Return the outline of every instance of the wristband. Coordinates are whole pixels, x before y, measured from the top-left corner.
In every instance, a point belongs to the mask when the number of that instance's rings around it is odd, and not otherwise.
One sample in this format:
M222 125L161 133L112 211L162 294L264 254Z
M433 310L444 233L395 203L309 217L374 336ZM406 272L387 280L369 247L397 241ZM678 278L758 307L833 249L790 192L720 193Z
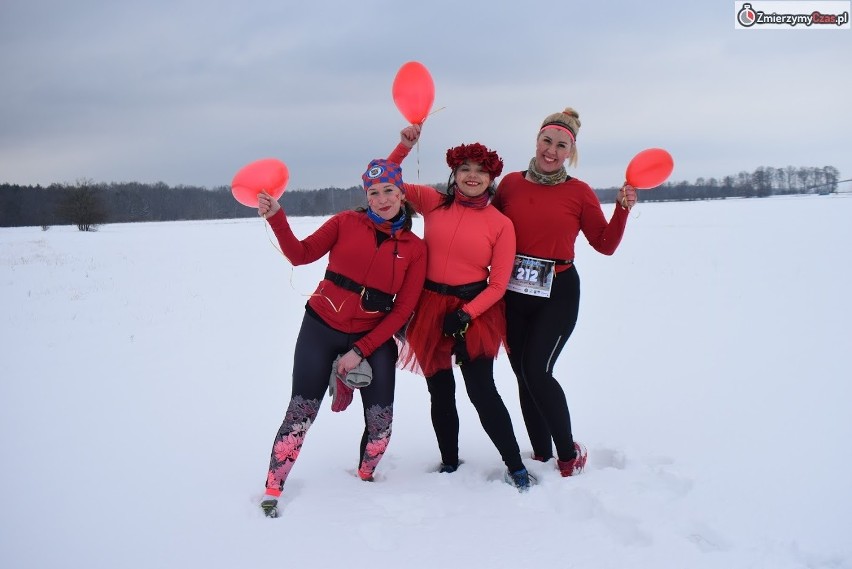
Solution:
M366 358L361 350L361 349L354 345L353 344L352 351L362 359Z

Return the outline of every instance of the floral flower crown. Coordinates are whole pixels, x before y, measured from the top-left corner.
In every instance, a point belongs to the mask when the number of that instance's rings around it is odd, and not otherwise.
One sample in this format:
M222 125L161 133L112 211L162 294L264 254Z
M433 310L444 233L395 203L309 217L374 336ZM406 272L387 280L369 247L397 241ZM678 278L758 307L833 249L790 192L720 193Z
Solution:
M503 162L497 153L478 143L465 144L449 149L446 154L446 160L450 168L454 170L460 166L467 160L478 163L486 170L493 179L499 176L502 172L503 166Z

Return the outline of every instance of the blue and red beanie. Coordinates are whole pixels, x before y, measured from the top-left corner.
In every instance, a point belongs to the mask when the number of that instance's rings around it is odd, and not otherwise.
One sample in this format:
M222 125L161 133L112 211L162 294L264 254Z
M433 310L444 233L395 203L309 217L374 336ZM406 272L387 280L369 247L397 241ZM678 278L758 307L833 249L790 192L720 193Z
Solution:
M402 171L400 165L385 159L374 159L369 164L362 177L364 188L366 190L373 185L380 183L390 183L402 190L403 188Z

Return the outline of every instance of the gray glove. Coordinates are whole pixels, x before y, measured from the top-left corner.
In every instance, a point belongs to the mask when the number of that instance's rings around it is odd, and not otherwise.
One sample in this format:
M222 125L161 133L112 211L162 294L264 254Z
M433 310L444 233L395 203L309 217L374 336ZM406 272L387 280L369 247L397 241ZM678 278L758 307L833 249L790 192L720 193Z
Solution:
M340 357L340 354L334 361L332 365L329 384L329 394L332 399L332 411L337 412L345 410L351 402L353 397L353 389L366 387L371 383L372 377L372 369L365 358L341 380L337 375L337 368Z
M350 370L343 380L346 385L354 389L359 389L369 386L372 380L372 368L366 359L362 359L360 363Z

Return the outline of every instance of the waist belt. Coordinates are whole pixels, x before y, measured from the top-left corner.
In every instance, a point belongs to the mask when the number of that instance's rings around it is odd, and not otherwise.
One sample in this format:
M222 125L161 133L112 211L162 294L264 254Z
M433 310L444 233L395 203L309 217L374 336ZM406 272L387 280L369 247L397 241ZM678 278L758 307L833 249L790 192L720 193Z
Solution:
M356 292L360 295L363 308L368 311L377 312L389 312L392 310L395 296L377 289L364 286L345 276L327 269L324 278L341 287L352 292Z
M438 294L454 296L463 300L469 301L476 297L481 292L486 289L489 281L485 280L461 285L449 285L435 282L427 279L424 283L424 288Z
M523 256L546 260L554 262L554 264L558 266L561 265L570 265L574 263L574 259L567 260L561 259L554 259L546 257L542 257L537 255L531 255L523 253L518 252L515 254Z

